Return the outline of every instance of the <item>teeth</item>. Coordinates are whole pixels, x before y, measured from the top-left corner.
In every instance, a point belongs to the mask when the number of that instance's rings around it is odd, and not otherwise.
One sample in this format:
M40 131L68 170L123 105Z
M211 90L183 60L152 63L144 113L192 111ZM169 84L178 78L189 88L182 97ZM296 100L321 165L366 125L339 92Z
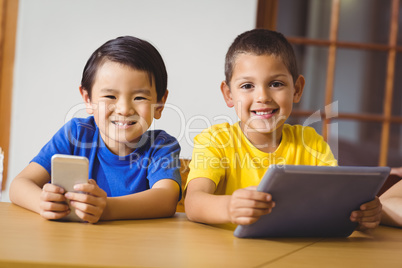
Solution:
M263 115L272 114L273 111L268 112L264 112L256 111L256 114L259 115Z
M134 122L123 122L125 123L121 122L113 122L115 125L120 126L125 126L134 124Z

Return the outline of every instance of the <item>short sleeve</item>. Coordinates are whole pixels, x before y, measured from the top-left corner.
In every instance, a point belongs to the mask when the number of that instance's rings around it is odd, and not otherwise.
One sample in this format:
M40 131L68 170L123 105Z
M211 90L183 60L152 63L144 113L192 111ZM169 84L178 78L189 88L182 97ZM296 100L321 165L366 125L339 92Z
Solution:
M305 150L309 157L305 157L311 159L311 164L319 166L337 166L337 161L334 156L328 144L321 135L318 134L314 128L305 126L299 126L297 135L301 137L302 144L302 148Z
M318 138L317 141L317 151L319 152L317 156L317 165L320 166L336 166L338 165L337 161L334 156L327 142L325 142L321 135L319 140Z
M32 160L31 162L36 162L47 170L50 175L51 172L51 159L54 154L72 154L73 147L70 141L76 136L77 128L75 122L71 120L64 125L51 139Z
M225 166L222 160L225 159L225 154L223 149L222 142L219 138L219 134L215 135L213 133L210 129L205 130L194 138L194 147L192 155L192 159L189 166L190 170L188 177L187 184L193 179L202 177L212 180L217 187L219 183L225 176Z
M177 140L173 137L162 131L157 136L152 144L152 158L149 164L148 169L148 178L150 189L158 181L164 179L171 179L177 182L181 190L180 160L179 157L181 148Z

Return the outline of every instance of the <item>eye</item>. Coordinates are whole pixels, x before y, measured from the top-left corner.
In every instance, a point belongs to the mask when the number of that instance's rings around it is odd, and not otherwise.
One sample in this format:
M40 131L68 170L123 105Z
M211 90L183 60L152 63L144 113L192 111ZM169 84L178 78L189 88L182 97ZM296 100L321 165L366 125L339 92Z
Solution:
M103 97L105 98L112 99L116 99L116 97L112 95L107 95Z
M246 89L246 90L254 88L253 87L253 85L249 83L245 83L247 84L243 84L240 86L242 89Z
M281 82L275 81L276 82L272 82L270 85L270 87L278 88L283 86L285 85Z
M146 98L144 97L138 96L133 99L135 100L146 100Z

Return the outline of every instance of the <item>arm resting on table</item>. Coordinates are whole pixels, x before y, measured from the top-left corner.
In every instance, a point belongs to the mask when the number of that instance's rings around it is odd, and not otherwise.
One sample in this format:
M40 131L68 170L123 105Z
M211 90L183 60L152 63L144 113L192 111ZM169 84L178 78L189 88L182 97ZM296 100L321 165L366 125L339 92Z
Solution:
M141 192L129 195L117 197L108 197L106 206L100 220L132 219L138 219L168 217L173 216L175 213L180 191L179 185L174 181L170 179L164 179L155 183L151 189Z
M189 220L199 222L210 224L221 224L230 222L230 218L228 214L228 209L230 201L231 196L227 195L214 195L215 189L216 188L215 183L211 180L207 178L197 178L191 181L190 181L187 187L186 192L185 204L186 214Z
M382 204L382 210L383 210L381 222L382 224L392 226L398 227L402 227L402 181L400 181L394 185L383 194L379 197Z

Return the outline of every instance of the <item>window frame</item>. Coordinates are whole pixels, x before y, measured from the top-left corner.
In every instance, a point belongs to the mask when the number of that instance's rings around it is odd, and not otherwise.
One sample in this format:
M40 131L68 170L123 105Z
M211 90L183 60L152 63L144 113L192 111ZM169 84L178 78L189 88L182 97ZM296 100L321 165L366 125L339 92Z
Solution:
M383 110L381 114L363 113L342 113L336 112L336 115L332 114L333 111L323 110L321 113L323 135L326 140L329 140L328 125L334 120L349 120L357 122L380 122L382 126L378 164L380 166L387 166L390 135L390 128L392 123L402 124L402 116L396 116L392 114L392 103L394 92L394 88L396 61L397 52L402 52L402 46L397 46L398 24L400 0L391 0L391 14L389 27L390 27L388 42L387 44L380 44L338 41L338 33L340 10L340 0L332 0L331 7L331 13L329 35L329 39L327 40L287 36L288 41L292 44L297 45L307 45L328 47L327 77L326 80L324 107L333 103L333 96L337 48L344 48L360 50L387 51L387 61L386 78L384 88L384 97ZM276 19L278 11L278 0L258 0L257 22L256 27L276 30L276 23L271 22L267 23L265 19L261 19L261 13ZM302 109L292 111L292 117L304 117L312 115L314 111Z

